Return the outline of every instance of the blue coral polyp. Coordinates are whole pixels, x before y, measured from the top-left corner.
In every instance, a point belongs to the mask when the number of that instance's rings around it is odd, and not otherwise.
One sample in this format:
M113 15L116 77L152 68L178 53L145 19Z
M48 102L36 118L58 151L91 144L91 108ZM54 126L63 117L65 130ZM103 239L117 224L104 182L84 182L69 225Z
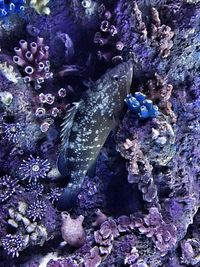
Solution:
M129 109L130 110L138 115L139 119L141 120L145 120L151 118L157 117L159 113L158 108L158 107L152 104L154 103L150 100L145 98L147 96L140 92L136 92L134 95L134 97L132 94L128 94L125 100L126 103Z
M25 1L23 0L10 0L8 4L7 2L9 1L6 2L5 0L1 0L0 3L0 18L6 17L7 16L11 14L18 14L22 12L23 10L24 12L25 6Z

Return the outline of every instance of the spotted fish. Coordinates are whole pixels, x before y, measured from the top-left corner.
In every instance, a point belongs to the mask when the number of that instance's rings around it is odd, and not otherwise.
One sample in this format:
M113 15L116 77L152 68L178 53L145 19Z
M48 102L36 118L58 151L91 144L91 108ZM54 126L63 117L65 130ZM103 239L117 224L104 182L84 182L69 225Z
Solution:
M118 117L124 106L124 100L130 90L133 70L131 62L124 62L109 70L93 84L92 88L88 89L80 102L74 104L64 121L62 131L62 148L58 158L57 165L58 169L62 176L66 177L70 177L68 184L58 201L58 210L67 210L72 207L79 193L85 176L88 170L94 162L113 127L113 118Z

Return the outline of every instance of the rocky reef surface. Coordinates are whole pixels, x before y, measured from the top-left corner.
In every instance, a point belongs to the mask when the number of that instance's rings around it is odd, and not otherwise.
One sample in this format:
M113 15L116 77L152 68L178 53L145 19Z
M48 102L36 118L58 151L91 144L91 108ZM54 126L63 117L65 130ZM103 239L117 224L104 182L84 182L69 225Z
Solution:
M200 79L200 1L195 0L26 0L0 0L0 219L0 267L183 267L200 266ZM78 128L77 123L72 124L76 107L80 115L83 109L80 103L87 102L92 91L91 106L97 114L96 119L87 121L87 114L75 118L84 121L89 130ZM76 185L80 188L72 208L61 210L57 204L65 200L62 196L64 188L72 190ZM68 167L71 173L80 171L82 176L72 180L58 160L63 147L71 149L71 161ZM94 163L85 174L82 170L86 164L87 156L79 157L79 170L73 162L78 154L94 157ZM103 138L100 134L107 118L111 126ZM121 108L119 100L123 95L125 107ZM71 138L68 143L69 131L76 133ZM92 151L85 155L82 150ZM97 146L100 152L95 156ZM63 144L63 131L66 139ZM114 97L117 91L120 97Z

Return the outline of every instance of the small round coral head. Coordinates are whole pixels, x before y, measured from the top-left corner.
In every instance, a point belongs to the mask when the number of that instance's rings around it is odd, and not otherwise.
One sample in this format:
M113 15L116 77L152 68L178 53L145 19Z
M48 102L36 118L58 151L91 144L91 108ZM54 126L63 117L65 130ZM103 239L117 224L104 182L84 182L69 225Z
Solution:
M158 116L159 115L159 111L157 106L153 105L152 109L149 111L149 117L153 118Z
M128 94L125 100L126 103L129 109L134 112L138 112L140 107L140 103L137 101L135 97L134 97L130 94Z
M135 97L140 103L141 105L146 98L146 95L142 94L144 93L139 92L135 92L134 97L135 95Z
M146 106L142 106L141 105L140 110L138 114L140 119L148 119L149 117L149 112Z
M150 110L153 108L153 102L151 100L147 99L146 98L143 102L143 105L145 105L149 111Z

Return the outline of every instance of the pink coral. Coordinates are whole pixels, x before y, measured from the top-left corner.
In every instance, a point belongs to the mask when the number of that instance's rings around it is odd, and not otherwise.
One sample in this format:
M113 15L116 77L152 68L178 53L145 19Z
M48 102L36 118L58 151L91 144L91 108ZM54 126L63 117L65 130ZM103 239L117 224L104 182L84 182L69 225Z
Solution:
M71 218L70 214L69 214L66 212L62 212L61 217L62 215L62 223L61 230L62 236L65 241L68 244L74 247L81 247L85 242L86 235L84 229L82 225L84 218L82 215L75 219Z

